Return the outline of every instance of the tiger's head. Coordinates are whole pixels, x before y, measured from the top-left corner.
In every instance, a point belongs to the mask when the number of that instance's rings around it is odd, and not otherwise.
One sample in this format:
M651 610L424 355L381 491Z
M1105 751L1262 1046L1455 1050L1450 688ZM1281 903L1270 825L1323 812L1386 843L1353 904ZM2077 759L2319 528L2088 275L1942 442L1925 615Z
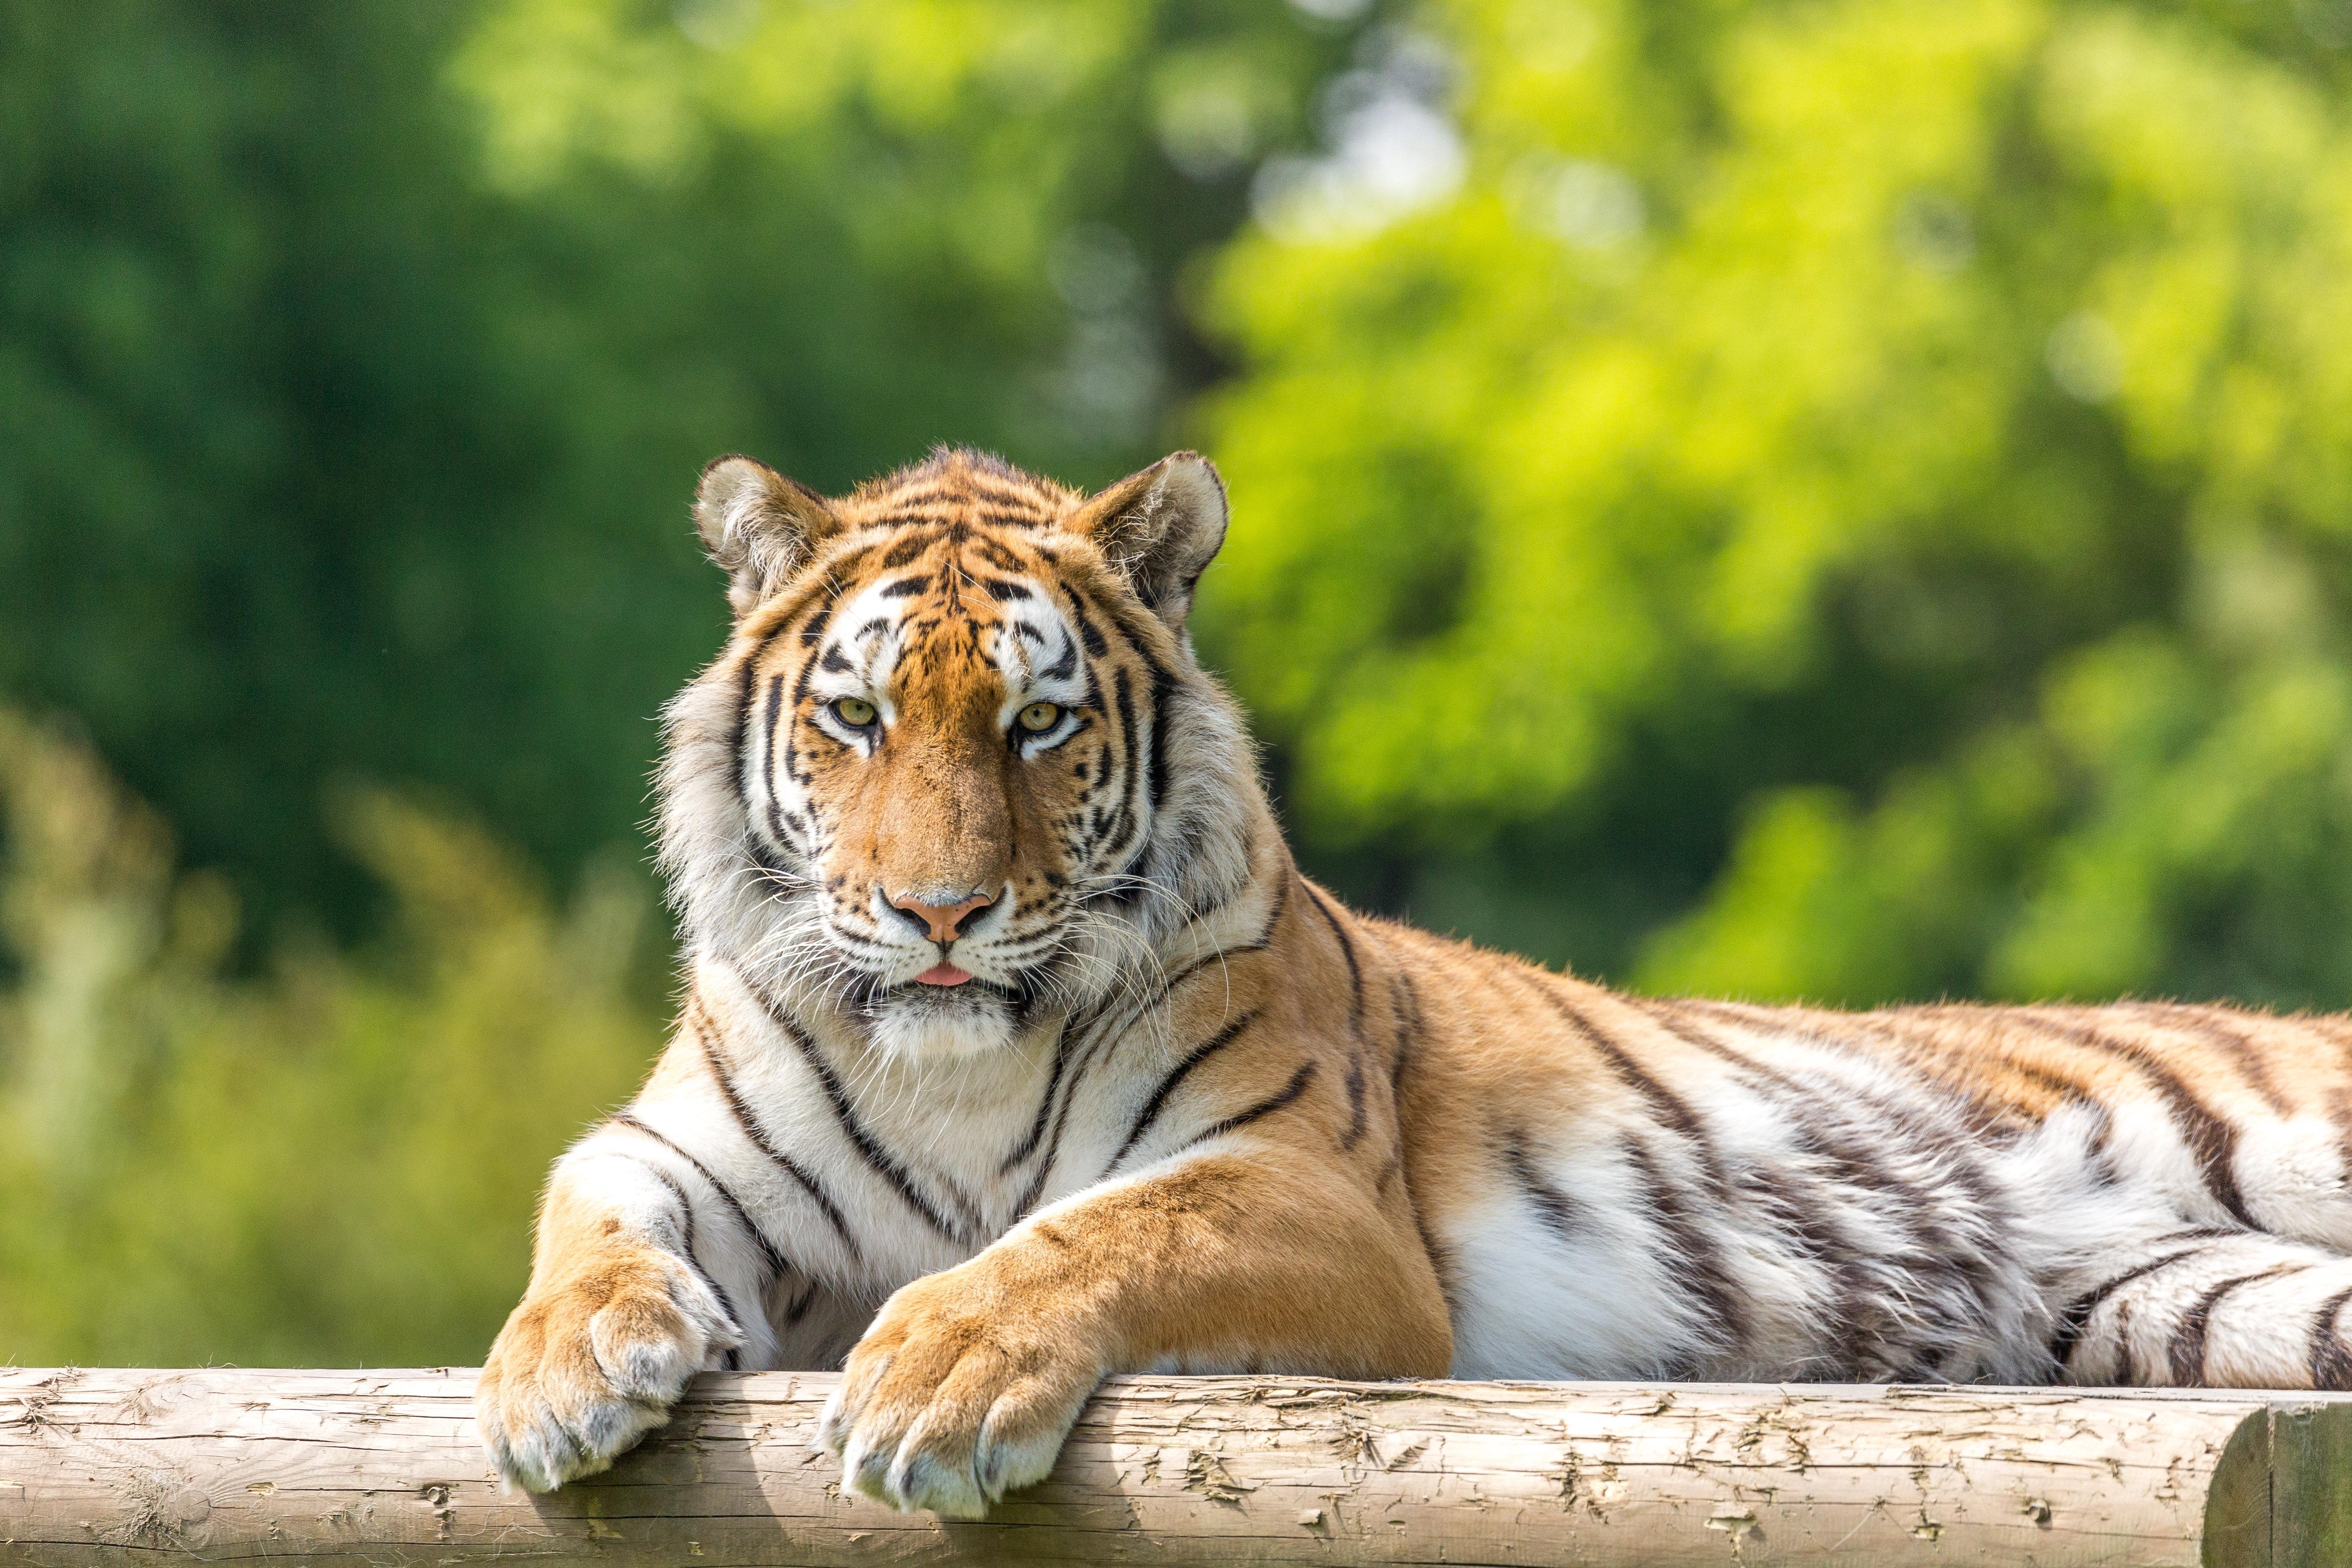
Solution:
M1227 519L1223 484L1206 458L1181 451L1091 498L978 452L941 448L928 460L829 500L745 457L721 458L703 472L694 514L706 551L728 574L736 625L728 648L668 710L662 782L662 859L690 948L723 959L782 1005L842 1020L883 1051L914 1057L977 1055L1103 999L1160 962L1169 939L1233 898L1246 880L1263 807L1251 746L1232 702L1195 662L1185 626L1196 583L1222 543Z

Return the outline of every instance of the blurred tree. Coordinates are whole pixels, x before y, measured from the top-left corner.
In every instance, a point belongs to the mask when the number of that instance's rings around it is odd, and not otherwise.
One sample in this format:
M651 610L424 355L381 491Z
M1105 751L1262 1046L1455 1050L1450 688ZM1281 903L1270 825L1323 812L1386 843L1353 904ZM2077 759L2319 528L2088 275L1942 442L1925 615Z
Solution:
M1193 392L1242 367L1192 412L1233 481L1238 521L1201 615L1203 647L1255 706L1307 858L1355 897L1643 985L1834 999L2163 992L2352 1004L2352 42L2347 0L1946 0L1637 5L1631 0L1435 0L1402 23L1358 0L89 0L0 13L0 698L71 718L95 744L0 714L0 1345L18 1361L452 1361L478 1355L524 1272L530 1195L552 1152L642 1070L663 954L627 858L658 705L718 643L724 614L683 518L697 465L732 446L835 489L944 439L974 440L1091 483L1155 454ZM352 915L367 895L392 916L356 953L269 930L288 910Z
M1237 528L1204 605L1208 639L1274 734L1290 816L1314 858L1359 896L1651 986L1832 999L2172 992L2344 1006L2352 989L2352 129L2343 7L2012 0L1848 0L1664 9L1618 0L1441 0L1412 36L1376 37L1330 110L1327 150L1261 175L1262 227L1225 257L1208 309L1247 367L1205 415L1238 501ZM1459 71L1455 97L1411 87L1433 58Z
M521 1288L529 1265L530 1197L555 1152L583 1125L628 1092L660 1037L628 982L654 957L644 888L613 866L586 879L568 909L551 909L526 873L477 831L381 793L339 795L339 836L389 890L399 919L364 963L315 947L281 953L264 974L239 981L222 973L237 915L222 878L178 869L162 824L115 784L85 748L0 712L0 819L10 852L0 884L0 947L15 961L16 984L0 988L0 1353L21 1363L200 1364L226 1358L279 1364L449 1363L477 1359Z
M366 879L331 853L318 802L333 776L423 781L472 805L499 834L562 872L640 820L656 708L719 644L724 607L683 521L697 468L721 449L752 449L818 485L839 488L944 440L975 441L1093 483L1151 457L1167 406L1215 366L1161 301L1194 255L1227 236L1245 211L1246 165L1345 39L1248 0L457 0L442 5L99 0L0 10L0 694L75 717L178 831L194 862L227 868L264 931L289 906L350 918Z

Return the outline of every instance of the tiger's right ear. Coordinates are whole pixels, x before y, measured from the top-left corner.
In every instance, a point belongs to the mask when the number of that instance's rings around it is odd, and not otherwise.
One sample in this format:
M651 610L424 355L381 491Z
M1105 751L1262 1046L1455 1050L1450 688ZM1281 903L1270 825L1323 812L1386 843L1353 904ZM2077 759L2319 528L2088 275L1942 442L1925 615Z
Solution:
M730 574L729 600L739 621L775 592L812 558L819 545L843 530L842 521L823 496L751 458L732 454L713 460L701 473L694 505L695 524L709 558Z

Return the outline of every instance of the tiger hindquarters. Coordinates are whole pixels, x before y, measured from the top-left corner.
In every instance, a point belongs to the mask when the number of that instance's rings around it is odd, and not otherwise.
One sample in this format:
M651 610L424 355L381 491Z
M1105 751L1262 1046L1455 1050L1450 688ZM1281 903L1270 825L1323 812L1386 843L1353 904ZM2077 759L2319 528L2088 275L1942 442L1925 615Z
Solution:
M2134 1255L2109 1259L2113 1270L2062 1310L2053 1348L2062 1379L2079 1385L2218 1386L2352 1390L2352 1341L2347 1338L2343 1310L2352 1300L2352 1258L2259 1232L2189 1230L2150 1240Z

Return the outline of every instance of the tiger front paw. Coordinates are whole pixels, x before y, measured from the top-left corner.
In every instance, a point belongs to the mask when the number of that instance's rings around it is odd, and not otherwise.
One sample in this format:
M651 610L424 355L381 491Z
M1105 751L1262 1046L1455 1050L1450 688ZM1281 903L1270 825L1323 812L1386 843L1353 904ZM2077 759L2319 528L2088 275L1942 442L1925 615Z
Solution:
M966 1277L971 1265L910 1283L891 1299L845 1361L843 1380L821 1416L815 1445L843 1460L846 1487L900 1510L929 1510L950 1518L977 1519L1006 1493L1045 1479L1081 1408L1108 1370L1091 1350L1037 1314L1009 1307Z
M474 1398L478 1430L504 1480L538 1493L604 1469L648 1431L664 1424L691 1377L742 1341L740 1332L709 1287L682 1261L654 1247L635 1247L600 1258L549 1290L529 1294L510 1316L487 1358Z

